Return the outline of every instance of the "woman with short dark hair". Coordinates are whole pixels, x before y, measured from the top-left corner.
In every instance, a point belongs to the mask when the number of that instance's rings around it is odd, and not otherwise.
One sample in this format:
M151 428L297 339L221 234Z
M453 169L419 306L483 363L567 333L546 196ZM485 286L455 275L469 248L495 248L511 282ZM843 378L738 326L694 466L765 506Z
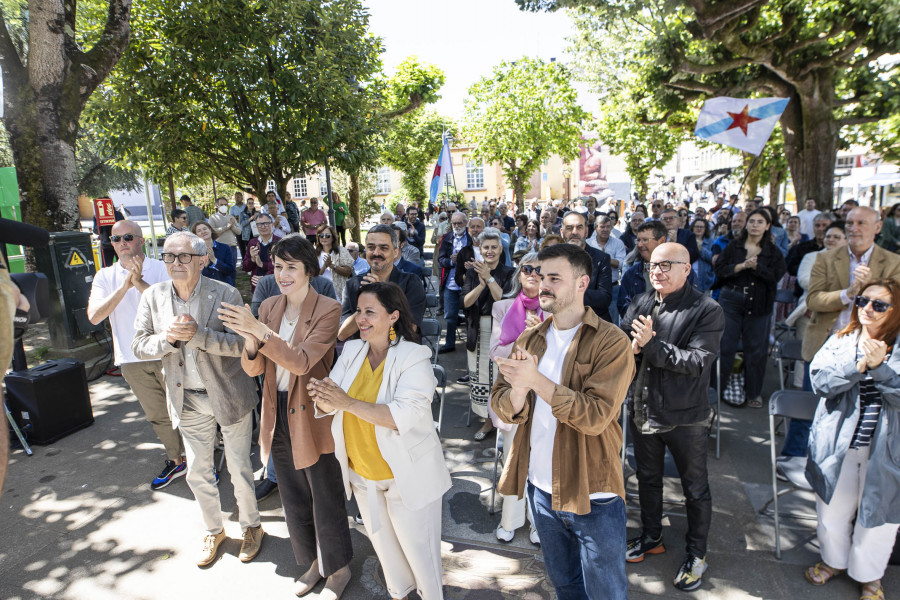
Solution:
M326 378L333 363L341 306L336 300L317 294L308 281L318 273L318 260L312 244L299 234L292 234L276 242L272 250L275 277L281 293L261 302L258 321L247 307L225 304L218 310L222 321L245 340L241 365L250 377L265 374L260 422L260 444L263 463L272 455L290 539L297 565L311 565L299 580L298 597L310 592L322 577L327 577L325 589L338 599L350 578L349 565L353 552L342 494L340 466L336 458L330 418L317 419L307 385L313 378Z

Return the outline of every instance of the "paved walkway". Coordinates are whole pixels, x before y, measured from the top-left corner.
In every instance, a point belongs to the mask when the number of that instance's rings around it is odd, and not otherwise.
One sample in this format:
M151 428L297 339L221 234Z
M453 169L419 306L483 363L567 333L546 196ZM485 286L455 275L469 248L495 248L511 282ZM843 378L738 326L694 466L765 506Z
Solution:
M192 565L201 534L200 514L183 479L158 492L150 491L148 482L161 466L165 454L122 378L103 377L90 385L96 423L48 447L36 447L32 458L14 450L6 491L0 503L0 600L41 598L143 600L291 598L300 570L294 563L277 493L262 503L263 525L268 534L259 558L247 565L237 561L240 534L228 474L224 472L220 486L228 519L226 531L231 537L218 561L203 571ZM822 588L812 588L802 577L802 567L816 559L813 520L788 520L782 562L773 557L771 520L755 512L765 501L769 483L766 415L760 410L726 408L723 417L722 458L709 460L714 503L708 574L693 598L761 599L815 598L822 600L859 598L856 586L843 577ZM453 476L453 488L445 497L443 527L446 598L552 598L539 550L528 541L527 528L521 529L511 544L499 544L493 534L500 515L488 513L493 462L493 438L478 442L471 440L477 425L465 428L466 388L453 383L448 388L443 437L445 455ZM670 516L665 534L669 552L629 568L630 598L686 597L671 586L671 579L682 558L685 518ZM356 556L352 564L353 577L344 597L350 600L388 597L376 559L362 527L351 525ZM456 353L440 356L454 382L466 360L460 344ZM900 570L890 566L884 582L888 595L900 588ZM629 510L629 534L637 531L637 511ZM678 488L669 484L668 497L680 500ZM793 507L808 512L811 506L807 498Z

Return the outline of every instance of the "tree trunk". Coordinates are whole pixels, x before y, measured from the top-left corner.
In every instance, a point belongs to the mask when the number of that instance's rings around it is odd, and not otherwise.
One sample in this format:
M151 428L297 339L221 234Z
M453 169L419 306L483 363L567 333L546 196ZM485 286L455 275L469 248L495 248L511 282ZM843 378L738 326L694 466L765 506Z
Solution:
M834 116L834 89L833 78L824 71L817 71L810 76L808 85L798 85L781 117L782 130L784 135L785 156L789 166L798 206L802 206L807 198L816 199L817 208L824 211L832 209L833 201L834 171L839 127Z
M177 208L175 192L174 179L171 169L168 169L167 179L168 181L169 195L170 199L171 209L173 211Z
M780 187L784 180L785 173L783 169L774 166L769 168L769 194L770 202L774 203L773 205L777 207L778 201L779 201Z
M647 179L644 178L635 182L638 189L639 197L641 203L645 202L647 198L648 194L648 186Z
M753 161L758 157L754 155L746 152L742 152L742 159L745 181L740 199L742 203L756 196L758 192L761 169L760 160Z
M119 60L129 40L131 0L110 0L103 36L88 52L83 51L75 41L75 2L59 0L29 0L28 51L26 62L20 57L4 23L0 24L0 62L4 83L4 124L8 132L19 185L23 220L53 231L77 229L79 221L75 169L75 143L80 115L89 97Z
M510 182L512 185L514 193L514 197L517 208L517 214L525 212L524 198L525 188L524 182L520 178L516 177Z
M355 220L355 225L350 231L352 240L362 245L361 234L360 204L359 193L359 175L353 172L349 177L348 207L350 216Z

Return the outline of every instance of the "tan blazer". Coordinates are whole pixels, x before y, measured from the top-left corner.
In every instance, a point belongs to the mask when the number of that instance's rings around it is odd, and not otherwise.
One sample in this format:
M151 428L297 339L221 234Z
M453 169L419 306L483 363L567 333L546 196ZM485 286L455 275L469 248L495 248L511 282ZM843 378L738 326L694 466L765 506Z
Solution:
M810 362L831 334L838 318L845 307L840 296L842 290L849 288L850 270L850 260L848 247L843 247L822 252L817 255L811 272L806 303L809 310L813 311L803 341L802 354L805 361ZM868 265L872 274L872 279L890 278L900 282L900 256L875 245Z
M240 294L233 286L201 276L198 293L200 301L200 313L194 316L198 324L197 332L186 345L194 350L198 371L213 404L214 415L218 424L225 426L233 425L253 409L257 400L256 389L252 380L241 371L239 357L243 350L243 338L225 327L218 315L217 309L223 301L233 304L243 304ZM142 295L135 322L135 336L132 343L132 352L141 360L161 359L166 388L167 406L173 427L177 427L182 413L184 392L183 385L185 369L181 347L168 343L165 330L175 317L173 305L173 282L165 281L150 286Z
M260 349L255 358L250 359L246 351L242 353L241 362L246 373L252 376L265 374L259 439L263 462L267 461L270 454L276 419L277 397L276 364L290 371L288 395L288 425L291 437L294 465L296 469L306 468L316 463L321 455L335 452L331 430L331 418L315 419L313 403L309 397L306 386L311 378L322 379L328 376L332 365L342 305L335 300L318 294L310 287L291 341L284 340L277 336L287 303L286 297L280 295L268 298L260 305L259 320L275 332Z

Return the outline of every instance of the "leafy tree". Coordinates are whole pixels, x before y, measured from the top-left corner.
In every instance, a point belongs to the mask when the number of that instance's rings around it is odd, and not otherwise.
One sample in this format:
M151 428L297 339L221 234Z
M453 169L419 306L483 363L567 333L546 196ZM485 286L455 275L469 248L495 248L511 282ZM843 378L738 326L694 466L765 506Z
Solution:
M566 160L572 160L579 155L579 147L583 142L582 133L591 118L578 104L576 91L571 83L572 75L563 64L525 57L514 62L504 62L495 67L491 76L483 78L469 89L469 96L466 101L463 137L474 146L473 158L500 163L507 181L514 192L519 211L524 210L524 196L530 187L529 180L543 161L555 154Z
M409 115L397 118L390 123L382 151L384 162L402 173L402 184L410 201L425 203L429 197L425 182L429 169L438 158L442 145L441 133L449 121L434 112L421 109Z
M602 117L598 121L598 138L610 148L612 152L624 158L627 171L634 182L642 199L647 197L649 176L653 170L661 168L671 160L685 136L684 129L659 122L642 106L633 102L627 97L619 97L611 100L601 108Z
M96 116L96 122L105 128L107 141L128 161L147 167L157 177L174 166L253 190L262 196L270 178L283 197L289 179L308 173L329 159L346 168L370 161L375 149L353 146L353 134L366 127L369 91L355 83L368 80L379 71L380 41L367 33L368 15L358 0L324 0L269 2L258 0L149 0L134 9L134 40L104 92L104 107Z
M795 0L674 0L662 4L648 0L622 0L612 3L595 0L516 0L519 5L528 10L554 10L561 7L575 8L579 16L580 40L622 28L634 32L636 52L623 59L612 59L611 64L637 69L647 98L652 98L663 111L678 110L687 101L716 96L752 96L758 94L791 99L781 118L785 154L798 198L816 197L820 208L831 207L835 158L843 126L876 122L897 111L899 69L896 62L881 60L900 49L900 15L895 0L872 0L803 2ZM576 47L589 53L589 58L602 67L604 57L588 46L576 43Z
M4 110L3 123L7 132L17 174L24 220L51 230L68 230L78 227L76 176L76 141L79 129L79 118L89 98L118 62L129 40L131 0L110 0L106 3L87 3L88 20L77 14L75 1L51 2L45 0L7 1L0 3L0 59L4 88ZM102 6L106 9L105 19L97 13Z

